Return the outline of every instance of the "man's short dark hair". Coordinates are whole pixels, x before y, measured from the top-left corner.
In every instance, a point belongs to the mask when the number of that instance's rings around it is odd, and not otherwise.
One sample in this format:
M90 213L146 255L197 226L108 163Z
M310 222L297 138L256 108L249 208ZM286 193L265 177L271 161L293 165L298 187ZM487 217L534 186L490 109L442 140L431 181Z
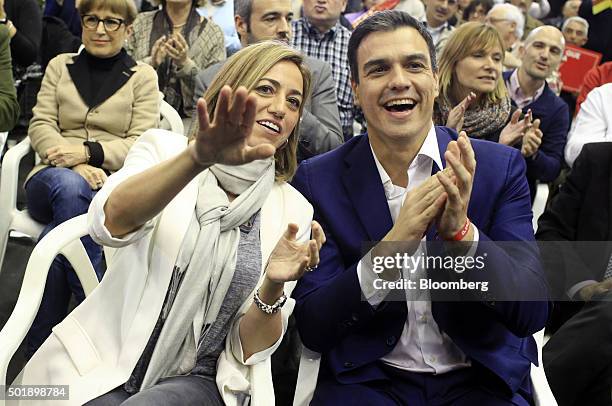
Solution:
M366 19L358 25L351 35L348 46L348 57L352 78L355 83L359 83L357 55L358 48L362 41L369 35L376 32L390 32L405 27L410 27L416 29L427 44L428 48L433 72L437 72L437 64L436 60L435 47L431 36L422 23L421 23L407 13L395 10L385 10L374 14Z
M252 11L252 6L253 0L234 0L234 15L239 15L246 24L248 28L250 25L250 19Z

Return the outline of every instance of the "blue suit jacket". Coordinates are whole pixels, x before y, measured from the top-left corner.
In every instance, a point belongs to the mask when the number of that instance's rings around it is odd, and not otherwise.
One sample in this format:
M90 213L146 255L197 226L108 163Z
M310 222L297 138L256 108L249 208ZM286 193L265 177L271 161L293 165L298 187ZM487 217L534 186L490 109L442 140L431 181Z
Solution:
M320 252L321 261L317 271L305 274L292 294L297 302L295 310L299 332L305 346L323 354L323 365L342 383L362 382L385 377L375 361L391 351L402 333L407 317L406 302L384 302L375 309L362 299L356 268L362 255L362 242L381 240L392 227L392 221L381 181L366 135L354 138L335 150L302 162L292 184L314 205L315 218L324 228L328 240ZM487 247L488 258L485 278L490 281L489 291L477 300L461 302L432 302L432 313L439 327L451 337L467 356L489 369L502 380L501 389L516 392L522 384L528 391L530 363L537 363L537 349L530 335L543 328L548 315L548 301L510 301L513 292L523 292L527 297L546 296L547 287L535 244L516 244L504 249ZM479 229L480 241L533 241L532 214L523 158L517 150L488 141L472 140L477 166L468 213L469 218ZM442 159L449 142L457 137L456 132L444 127L435 127ZM429 231L428 240L435 234Z

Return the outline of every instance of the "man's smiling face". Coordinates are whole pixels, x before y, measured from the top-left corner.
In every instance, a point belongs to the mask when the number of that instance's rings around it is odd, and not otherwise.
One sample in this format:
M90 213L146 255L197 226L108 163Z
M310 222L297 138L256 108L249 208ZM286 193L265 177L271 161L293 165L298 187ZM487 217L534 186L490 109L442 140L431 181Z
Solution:
M357 50L358 82L352 82L356 101L363 110L368 126L369 137L387 138L399 140L403 138L410 139L425 137L432 123L433 105L438 93L438 79L433 70L428 47L426 42L416 29L409 27L403 27L392 31L371 33L363 39Z

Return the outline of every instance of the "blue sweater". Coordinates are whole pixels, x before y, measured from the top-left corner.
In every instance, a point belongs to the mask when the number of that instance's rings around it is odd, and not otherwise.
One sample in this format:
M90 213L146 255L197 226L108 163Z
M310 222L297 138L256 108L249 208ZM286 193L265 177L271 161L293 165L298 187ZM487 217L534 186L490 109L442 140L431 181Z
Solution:
M539 149L534 158L527 158L527 176L532 195L532 199L535 194L535 181L538 180L542 182L552 182L559 174L563 161L563 157L569 125L569 114L567 104L559 97L554 94L546 83L542 94L536 101L531 103L522 110L525 114L531 108L534 120L539 118L541 122L540 127L543 134L542 141ZM508 72L503 75L506 83L513 72Z

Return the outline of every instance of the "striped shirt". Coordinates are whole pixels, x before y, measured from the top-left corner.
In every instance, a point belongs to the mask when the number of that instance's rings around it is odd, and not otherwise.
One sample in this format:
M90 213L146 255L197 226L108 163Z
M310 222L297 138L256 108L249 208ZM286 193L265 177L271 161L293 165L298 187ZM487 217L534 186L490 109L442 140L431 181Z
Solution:
M301 51L305 54L311 57L328 62L331 66L333 78L336 83L337 96L340 119L343 129L350 127L352 129L353 121L353 99L352 90L350 84L350 71L347 53L349 40L351 33L348 29L342 26L338 23L325 33L318 32L314 26L304 18L292 22L292 47Z

